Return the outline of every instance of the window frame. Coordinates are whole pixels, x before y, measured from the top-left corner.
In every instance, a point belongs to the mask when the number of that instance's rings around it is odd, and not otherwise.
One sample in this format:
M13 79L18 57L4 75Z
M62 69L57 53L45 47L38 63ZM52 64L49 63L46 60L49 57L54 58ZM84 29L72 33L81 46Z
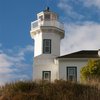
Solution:
M49 81L51 81L51 71L42 71L42 80ZM48 73L49 75L49 79L45 79L44 75L45 77L45 73Z
M66 69L67 74L66 77L67 75L67 80L70 81L69 78L69 74L68 70L71 68L75 69L75 76L74 80L71 81L77 81L77 66L67 66Z
M43 54L51 54L51 39L43 39ZM47 41L49 44L50 45L47 45ZM48 51L47 49L48 47Z
M50 13L46 13L44 16L45 21L46 20L50 20L51 18L51 17Z
M39 15L39 20L43 21L43 15L41 15L40 17Z

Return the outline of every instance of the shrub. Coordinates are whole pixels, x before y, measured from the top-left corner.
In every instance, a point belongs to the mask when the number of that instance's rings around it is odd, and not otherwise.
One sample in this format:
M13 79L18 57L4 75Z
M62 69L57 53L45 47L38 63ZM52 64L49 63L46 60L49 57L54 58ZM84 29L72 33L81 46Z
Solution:
M62 80L56 80L56 81L52 83L48 82L41 81L37 83L35 82L17 82L5 85L4 87L1 87L1 95L2 93L0 100L99 100L100 96L100 90L95 86L84 85L76 83L69 82Z
M99 79L100 77L100 60L89 60L87 64L87 65L84 66L81 70L81 76L82 80L88 80L95 79Z

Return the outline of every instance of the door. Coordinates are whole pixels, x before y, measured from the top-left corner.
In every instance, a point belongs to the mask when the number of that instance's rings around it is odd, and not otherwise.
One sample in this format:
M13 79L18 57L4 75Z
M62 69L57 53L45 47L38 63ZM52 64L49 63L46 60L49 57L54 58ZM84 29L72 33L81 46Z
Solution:
M50 81L51 79L51 71L43 71L42 78L43 80Z
M77 81L77 67L67 67L67 80L70 81Z

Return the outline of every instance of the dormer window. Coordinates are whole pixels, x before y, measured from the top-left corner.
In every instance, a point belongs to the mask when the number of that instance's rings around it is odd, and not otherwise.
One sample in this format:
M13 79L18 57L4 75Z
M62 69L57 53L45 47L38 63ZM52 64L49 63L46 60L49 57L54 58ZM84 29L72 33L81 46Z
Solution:
M45 14L45 20L50 20L50 14Z

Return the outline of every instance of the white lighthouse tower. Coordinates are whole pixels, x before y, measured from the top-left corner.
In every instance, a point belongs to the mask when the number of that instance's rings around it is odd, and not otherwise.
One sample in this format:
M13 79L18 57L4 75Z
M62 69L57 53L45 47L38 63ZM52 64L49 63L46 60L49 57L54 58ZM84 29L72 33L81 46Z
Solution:
M50 10L48 6L45 10L37 14L37 20L32 22L31 25L31 29L30 33L33 40L34 38L34 54L33 75L33 79L36 80L41 80L41 79L50 81L54 81L55 79L59 79L59 74L58 63L55 62L55 58L59 56L60 56L60 41L63 37L64 39L64 25L60 22L59 21L58 15Z

